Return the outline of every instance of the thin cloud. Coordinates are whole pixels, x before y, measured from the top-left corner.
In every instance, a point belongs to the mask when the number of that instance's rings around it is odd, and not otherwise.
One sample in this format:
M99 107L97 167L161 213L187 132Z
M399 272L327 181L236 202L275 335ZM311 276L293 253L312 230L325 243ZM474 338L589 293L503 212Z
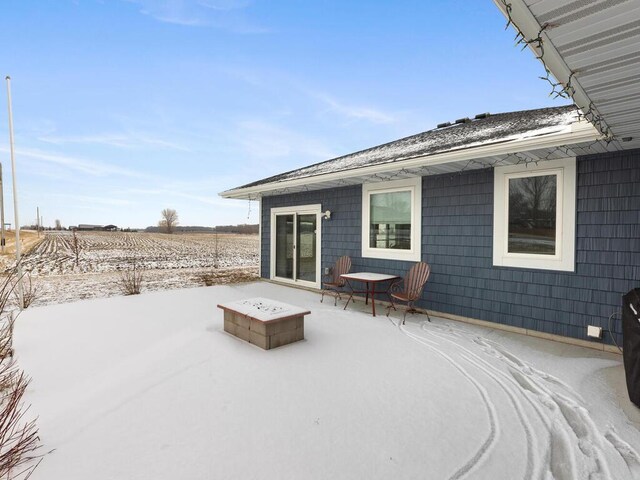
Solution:
M255 159L272 159L288 157L304 158L314 160L331 158L335 153L318 139L301 134L276 124L258 120L247 120L239 123L239 141L245 152Z
M123 192L129 195L140 195L144 196L153 195L162 196L166 198L182 198L199 202L207 205L224 206L229 205L225 201L216 196L207 196L190 194L172 189L143 189L131 188L133 189L128 189Z
M196 3L199 5L209 9L221 11L229 11L233 10L242 9L248 7L250 2L243 0L198 0Z
M96 206L94 205L113 206L130 206L136 203L129 200L112 198L110 197L101 197L80 195L74 194L53 193L49 196L73 201L78 206L87 205Z
M239 34L261 34L271 32L267 28L260 26L249 20L243 12L249 5L249 1L241 0L124 0L140 7L140 13L151 17L160 22L192 27L213 27Z
M16 157L25 157L53 164L67 168L74 171L84 173L92 176L101 177L112 175L116 175L135 178L148 178L148 175L143 173L117 166L96 161L92 161L68 156L49 153L34 149L16 149ZM4 147L0 147L0 152L9 152L8 148Z
M190 151L188 148L176 143L143 134L102 133L102 134L71 136L62 136L50 135L37 137L42 142L58 145L71 144L98 144L127 149L151 147L156 148L177 150L186 152Z
M311 96L319 100L329 107L330 110L349 118L359 120L363 120L377 124L387 124L396 122L397 118L394 116L372 107L351 105L341 102L334 98L326 94L315 92L309 92Z

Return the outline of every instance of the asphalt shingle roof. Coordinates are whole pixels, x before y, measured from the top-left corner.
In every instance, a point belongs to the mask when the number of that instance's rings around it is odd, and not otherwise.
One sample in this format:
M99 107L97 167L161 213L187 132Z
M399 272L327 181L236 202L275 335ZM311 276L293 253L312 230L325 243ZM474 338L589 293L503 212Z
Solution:
M564 106L496 114L483 118L427 131L367 149L269 177L235 188L236 190L300 178L310 177L376 165L394 163L413 158L426 156L485 145L505 142L526 136L542 135L558 130L551 128L568 126L577 121L576 106Z

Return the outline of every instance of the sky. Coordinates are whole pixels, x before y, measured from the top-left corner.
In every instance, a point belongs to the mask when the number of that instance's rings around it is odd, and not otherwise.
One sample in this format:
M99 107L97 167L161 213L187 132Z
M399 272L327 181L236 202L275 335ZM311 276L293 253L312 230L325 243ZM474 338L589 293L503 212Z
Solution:
M218 193L262 178L435 128L436 124L486 112L496 113L566 104L566 100L551 98L549 85L539 78L544 71L531 52L515 45L513 29L505 30L506 20L491 0L453 1L407 1L179 0L3 0L0 4L0 104L0 161L3 166L6 222L14 223L5 75L11 78L19 220L22 225L35 223L38 206L45 226L53 226L57 218L65 226L83 223L139 228L158 224L162 208L175 208L181 225L210 226L258 222L258 202L219 198Z

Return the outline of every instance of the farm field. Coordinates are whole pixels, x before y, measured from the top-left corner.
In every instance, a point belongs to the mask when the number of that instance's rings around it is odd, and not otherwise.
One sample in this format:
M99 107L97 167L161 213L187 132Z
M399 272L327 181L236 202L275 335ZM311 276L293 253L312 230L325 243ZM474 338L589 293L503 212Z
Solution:
M74 248L73 232L58 232L48 232L24 255L22 264L25 272L30 274L36 293L33 305L63 303L80 299L121 295L120 282L121 272L131 269L134 265L143 272L142 291L204 286L203 274L210 274L210 281L216 284L256 279L258 275L258 235L218 234L187 234L174 234L126 232L76 232L78 248Z

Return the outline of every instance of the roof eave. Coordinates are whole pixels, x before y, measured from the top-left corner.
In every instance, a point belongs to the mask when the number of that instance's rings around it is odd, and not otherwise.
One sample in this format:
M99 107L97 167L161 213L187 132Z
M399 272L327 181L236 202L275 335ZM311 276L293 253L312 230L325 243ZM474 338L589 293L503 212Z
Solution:
M572 99L582 112L591 112L591 116L600 118L599 124L593 126L600 130L603 135L607 134L609 127L596 110L591 100L577 79L573 77L571 71L551 40L526 4L524 0L508 0L511 7L510 14L507 14L505 5L502 0L492 0L508 20L510 15L512 21L521 31L527 40L534 39L539 36L543 39L544 49L544 63L559 83L566 87L570 83L573 90ZM542 54L536 43L527 44L538 60ZM613 140L616 147L620 148L617 141Z
M567 126L567 131L515 140L511 140L436 154L412 158L401 161L351 169L345 171L322 174L263 184L245 188L232 189L219 193L220 197L234 199L256 199L268 192L289 188L326 182L334 180L390 172L402 169L425 167L460 161L482 158L499 155L505 155L537 149L555 147L593 141L602 139L602 134L589 122L582 120Z

